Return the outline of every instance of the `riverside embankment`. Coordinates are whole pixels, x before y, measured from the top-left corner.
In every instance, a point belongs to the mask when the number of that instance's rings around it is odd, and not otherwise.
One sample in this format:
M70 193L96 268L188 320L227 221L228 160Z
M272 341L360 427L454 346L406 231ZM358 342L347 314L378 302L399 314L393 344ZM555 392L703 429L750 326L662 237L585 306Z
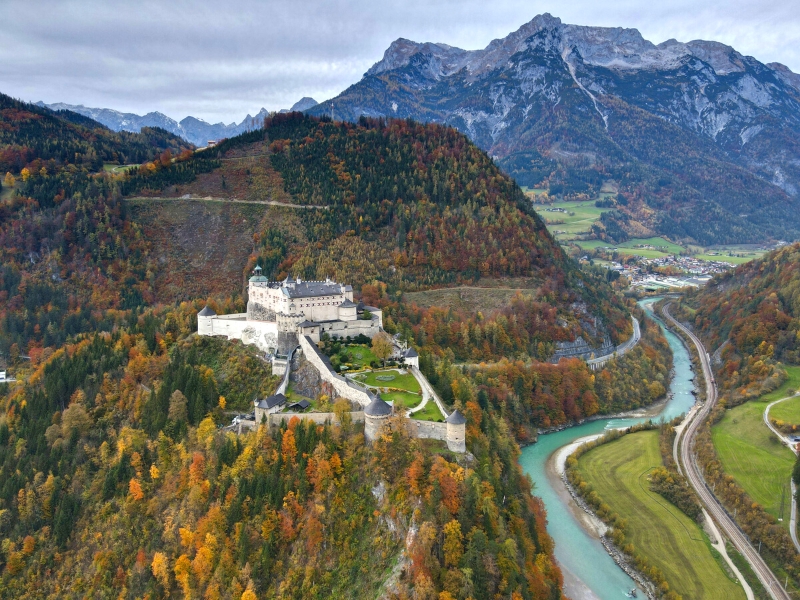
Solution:
M667 402L659 404L654 410L643 410L637 416L613 417L586 423L555 432L541 435L537 443L524 449L519 463L534 481L534 493L542 498L548 512L548 529L556 544L555 553L565 575L565 593L574 600L587 600L592 599L611 600L624 597L636 584L613 560L600 541L597 520L588 515L573 502L556 469L556 455L560 449L584 437L600 434L607 429L626 427L650 418L664 418L668 420L687 412L695 402L694 389L694 377L688 352L679 338L669 330L664 331L673 354L674 372ZM640 303L652 315L650 308L655 299Z

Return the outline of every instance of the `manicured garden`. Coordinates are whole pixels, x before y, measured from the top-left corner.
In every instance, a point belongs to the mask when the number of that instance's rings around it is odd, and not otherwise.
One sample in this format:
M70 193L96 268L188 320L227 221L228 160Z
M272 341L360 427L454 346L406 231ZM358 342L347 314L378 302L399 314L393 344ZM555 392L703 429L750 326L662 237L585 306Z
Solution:
M421 392L419 384L415 377L410 373L401 373L395 369L388 369L386 370L376 370L366 373L361 373L354 376L354 380L371 387L397 389L417 393Z
M418 420L438 422L444 422L444 417L435 402L431 398L422 410L412 413L411 417Z

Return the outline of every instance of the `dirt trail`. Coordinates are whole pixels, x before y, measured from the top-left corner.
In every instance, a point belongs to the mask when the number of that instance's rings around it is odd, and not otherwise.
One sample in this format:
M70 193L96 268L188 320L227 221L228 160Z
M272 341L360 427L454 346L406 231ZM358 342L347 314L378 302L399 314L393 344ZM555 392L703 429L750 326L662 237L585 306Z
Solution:
M223 198L207 196L206 197L192 196L183 196L179 197L133 197L128 200L174 201L182 200L199 201L206 201L225 203L256 204L301 209L313 209L326 210L330 208L328 205L316 206L318 205L302 205L270 200L260 201L252 200L254 201L231 198Z

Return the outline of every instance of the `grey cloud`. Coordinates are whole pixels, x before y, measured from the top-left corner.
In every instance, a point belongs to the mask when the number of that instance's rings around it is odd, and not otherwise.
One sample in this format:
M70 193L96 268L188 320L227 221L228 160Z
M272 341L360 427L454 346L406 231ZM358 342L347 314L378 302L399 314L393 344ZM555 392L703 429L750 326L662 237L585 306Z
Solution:
M198 1L4 0L0 9L0 91L33 101L78 103L140 113L158 110L178 119L190 114L211 121L234 122L265 107L272 110L288 107L304 95L324 101L358 80L395 38L404 37L420 41L436 41L470 49L481 48L494 38L503 37L538 14L548 11L573 24L636 27L650 41L716 39L764 62L779 61L796 71L800 69L800 0L731 1L677 0L667 3L644 3L639 0L593 2L581 0L555 5L537 1L495 0L377 2L364 0L302 0L294 2L243 0L238 2Z

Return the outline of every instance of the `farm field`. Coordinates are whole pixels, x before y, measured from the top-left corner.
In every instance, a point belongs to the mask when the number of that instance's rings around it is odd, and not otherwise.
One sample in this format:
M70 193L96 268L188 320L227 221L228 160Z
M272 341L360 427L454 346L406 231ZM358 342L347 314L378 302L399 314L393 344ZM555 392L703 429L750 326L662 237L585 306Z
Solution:
M789 390L800 391L800 366L788 366L784 365L783 367L786 371L788 376L787 380L777 389L774 391L764 395L759 399L767 402L771 402L785 397L790 395ZM778 405L769 411L772 415L772 411L776 409Z
M725 599L745 599L744 589L730 579L714 555L705 535L697 524L658 494L649 490L646 474L653 468L662 465L657 431L644 431L624 436L620 439L598 447L580 457L578 467L583 477L611 509L627 521L626 536L647 559L661 570L673 590L684 598Z
M731 475L745 491L771 515L784 519L781 524L788 529L791 500L789 482L795 460L794 454L778 440L763 422L763 412L769 402L762 400L750 401L727 411L721 421L712 427L712 440L726 474Z
M770 418L776 420L791 424L800 424L800 396L777 404L770 409ZM781 399L790 395L800 389L800 366L785 366L788 376L787 381L777 390L768 394L763 397L765 401L770 402Z
M596 207L594 199L589 201L557 202L550 205L533 205L539 215L547 224L548 228L560 242L573 239L576 235L590 232L593 224L599 220L601 214L609 209ZM562 210L567 212L560 212Z
M596 239L585 240L577 239L581 235L590 233L592 225L599 220L601 214L609 209L595 207L595 200L588 201L556 202L549 204L535 204L534 208L547 225L549 231L560 243L572 243L584 250L610 246L616 248L620 253L651 259L687 252L686 248L660 237L644 238L636 238L616 244ZM694 257L703 260L725 262L736 265L748 262L763 255L765 251L748 247L744 248L735 246L708 248L693 246ZM545 190L523 189L530 196L540 195ZM635 248L640 245L650 245L660 249ZM604 192L599 195L604 198L613 194ZM553 212L553 209L561 209L567 212Z

